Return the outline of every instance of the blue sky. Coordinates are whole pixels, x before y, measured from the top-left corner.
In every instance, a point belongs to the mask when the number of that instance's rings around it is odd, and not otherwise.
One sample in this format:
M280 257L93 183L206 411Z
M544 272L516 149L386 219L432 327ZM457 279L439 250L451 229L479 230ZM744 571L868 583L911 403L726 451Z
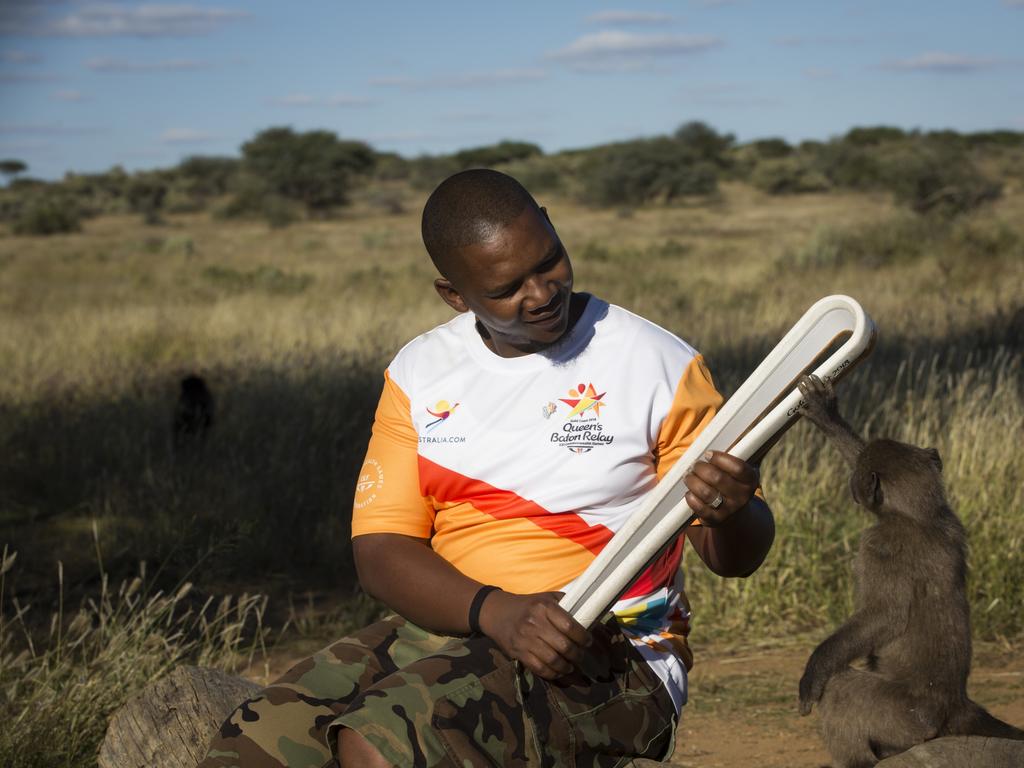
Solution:
M31 175L54 179L68 170L93 171L120 164L130 169L172 165L189 154L237 154L240 144L265 127L325 128L408 156L448 151L510 138L533 141L550 151L667 132L694 118L746 140L770 136L825 139L856 125L886 124L925 129L1024 129L1024 0L804 0L688 0L637 2L418 2L298 0L294 2L93 2L86 0L0 0L0 156L26 160Z

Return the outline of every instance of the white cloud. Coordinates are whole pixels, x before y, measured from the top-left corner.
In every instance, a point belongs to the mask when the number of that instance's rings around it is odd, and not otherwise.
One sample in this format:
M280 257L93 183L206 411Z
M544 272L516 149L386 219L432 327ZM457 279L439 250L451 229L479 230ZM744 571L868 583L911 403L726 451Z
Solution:
M188 128L169 128L162 133L160 137L161 142L167 144L184 144L203 143L215 140L219 137L209 133Z
M80 91L74 90L58 90L53 93L53 98L59 101L68 102L81 102L86 100L85 96Z
M619 24L659 24L672 22L673 17L668 14L657 12L610 10L605 10L594 13L586 17L585 21L589 23L608 24L612 25Z
M892 60L883 63L883 68L887 70L913 72L966 73L992 68L1002 63L999 59L983 57L977 57L938 51L924 53L908 59Z
M679 35L643 35L619 31L608 30L582 36L563 48L548 54L546 58L563 62L574 68L587 71L625 71L646 68L659 58L692 54L702 52L722 46L723 42L720 38L709 36Z
M219 8L206 8L188 4L151 4L129 5L109 3L89 3L78 8L72 13L50 22L40 31L45 34L79 37L184 37L208 34L249 15L242 11Z
M440 75L423 78L400 76L385 76L370 78L370 84L380 86L397 87L409 90L419 90L435 88L470 88L537 81L546 78L546 72L541 69L501 69L488 72L474 72L451 75Z
M209 69L214 65L210 62L202 60L182 59L155 61L138 61L112 58L108 57L98 57L86 61L86 66L95 72L110 73L139 73L177 71L191 71Z

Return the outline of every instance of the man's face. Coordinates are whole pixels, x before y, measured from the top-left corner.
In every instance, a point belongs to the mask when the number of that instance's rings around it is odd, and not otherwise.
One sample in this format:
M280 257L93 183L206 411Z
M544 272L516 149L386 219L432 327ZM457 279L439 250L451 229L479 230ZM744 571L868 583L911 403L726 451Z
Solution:
M463 248L452 257L447 277L436 280L434 285L444 300L457 311L472 311L489 336L484 342L500 356L513 357L539 351L558 341L568 331L573 274L568 256L546 214L528 206L519 217L484 241Z

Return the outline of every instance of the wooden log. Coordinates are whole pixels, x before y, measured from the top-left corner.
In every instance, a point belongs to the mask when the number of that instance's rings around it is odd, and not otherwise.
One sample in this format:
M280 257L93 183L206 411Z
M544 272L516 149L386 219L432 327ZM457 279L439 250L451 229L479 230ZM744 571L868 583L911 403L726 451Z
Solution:
M977 736L951 736L924 742L907 751L879 762L876 768L1024 768L1024 741Z
M148 686L117 711L112 718L98 756L98 768L194 768L203 756L215 731L235 707L261 689L256 683L209 668L179 666L165 677Z

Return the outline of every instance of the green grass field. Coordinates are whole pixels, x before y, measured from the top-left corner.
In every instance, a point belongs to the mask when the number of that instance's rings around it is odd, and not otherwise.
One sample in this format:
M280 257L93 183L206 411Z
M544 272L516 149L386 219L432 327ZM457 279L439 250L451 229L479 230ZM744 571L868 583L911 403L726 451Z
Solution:
M43 731L9 728L0 740L0 757L6 765L88 765L107 713L131 691L178 660L206 652L209 663L240 664L282 632L329 635L376 610L356 596L348 537L348 508L385 365L403 342L451 316L432 290L433 269L419 241L420 194L405 190L407 214L387 215L359 200L338 219L270 230L264 223L223 222L195 213L145 227L135 216L90 219L81 233L45 238L0 236L0 539L19 556L6 568L0 629L0 682L7 722L32 722L45 703L68 742L59 760L17 751ZM992 205L951 221L919 217L893 207L887 197L838 192L775 198L733 182L712 202L620 212L588 209L559 198L543 200L574 262L577 287L624 306L681 335L704 353L722 391L730 394L809 305L827 293L849 293L863 304L881 331L874 355L840 386L841 408L862 432L939 448L949 495L969 532L973 626L976 637L1015 643L1024 635L1024 452L1024 191L1011 187ZM850 559L868 519L849 499L839 455L805 425L797 425L765 461L762 481L779 526L776 544L764 568L748 580L720 580L703 571L695 557L686 564L697 638L779 636L824 630L848 615L851 606ZM171 452L170 423L179 378L194 370L206 377L217 399L217 422L201 455L186 459ZM237 598L218 620L234 629L214 644L203 624L223 594L269 594L269 603ZM143 560L147 576L133 588L144 600L119 597L117 584L132 585ZM90 719L68 718L73 702L95 700ZM307 593L318 610L297 613L291 603ZM185 580L194 583L188 594L173 596Z

